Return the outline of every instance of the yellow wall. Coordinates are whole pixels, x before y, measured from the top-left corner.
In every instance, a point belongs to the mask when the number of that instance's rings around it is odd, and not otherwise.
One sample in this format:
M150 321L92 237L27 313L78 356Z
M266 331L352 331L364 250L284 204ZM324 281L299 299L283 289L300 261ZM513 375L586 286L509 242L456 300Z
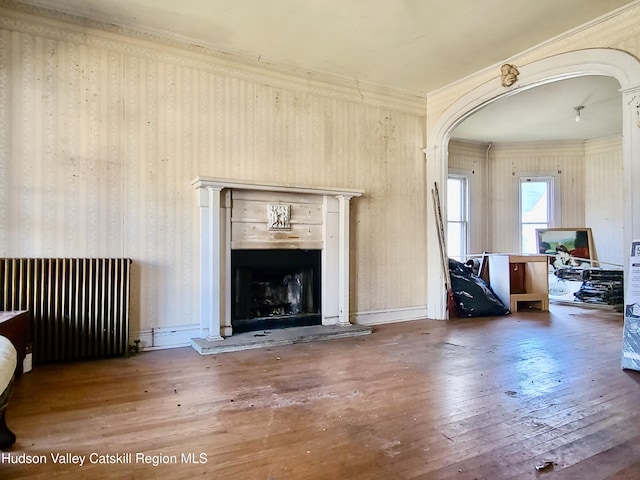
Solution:
M122 34L87 25L66 22L3 8L0 17L0 256L21 257L129 257L134 260L132 332L198 324L198 210L192 180L199 175L322 187L365 189L365 195L352 201L351 309L363 323L372 315L380 322L424 315L427 286L422 267L426 262L424 230L425 204L422 188L424 174L424 99L346 84L326 82L241 65L159 39Z
M624 227L621 213L623 209L623 198L621 194L623 182L622 147L621 137L611 137L585 142L585 193L584 197L585 227L591 228L597 256L600 261L622 266L628 250L624 243L622 232Z

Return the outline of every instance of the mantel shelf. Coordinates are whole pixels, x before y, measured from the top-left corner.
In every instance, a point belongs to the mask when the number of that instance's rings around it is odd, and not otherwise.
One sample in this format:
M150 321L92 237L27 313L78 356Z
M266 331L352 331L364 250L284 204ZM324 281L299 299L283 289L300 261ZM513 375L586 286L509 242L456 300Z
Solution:
M337 196L352 197L358 197L364 195L364 190L339 188L330 188L306 186L297 186L285 184L254 182L243 180L239 180L200 176L192 181L192 185L196 188L205 188L209 187L221 189L230 188L228 189L257 190L275 192L283 192L309 194Z

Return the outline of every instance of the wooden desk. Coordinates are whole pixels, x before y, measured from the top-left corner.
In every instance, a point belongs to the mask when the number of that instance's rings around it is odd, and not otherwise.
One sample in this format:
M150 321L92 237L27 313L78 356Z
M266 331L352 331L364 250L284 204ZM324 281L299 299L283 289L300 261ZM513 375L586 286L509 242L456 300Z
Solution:
M0 311L0 335L7 337L12 342L18 353L18 358L16 370L17 377L23 373L23 362L26 355L28 345L32 342L30 332L30 316L28 311Z
M490 286L501 301L514 313L522 306L536 307L544 311L549 310L548 259L546 255L489 255L489 268Z

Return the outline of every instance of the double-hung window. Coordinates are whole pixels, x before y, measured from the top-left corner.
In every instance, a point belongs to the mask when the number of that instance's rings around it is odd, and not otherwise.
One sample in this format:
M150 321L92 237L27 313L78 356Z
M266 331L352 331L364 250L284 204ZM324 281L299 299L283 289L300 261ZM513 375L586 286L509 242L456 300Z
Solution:
M542 176L538 177L524 177L520 178L519 187L520 209L520 231L521 247L522 253L537 253L537 246L536 229L542 229L551 228L553 224L554 202L554 178Z
M447 255L464 263L467 254L468 236L468 177L461 175L453 175L449 174L447 184Z

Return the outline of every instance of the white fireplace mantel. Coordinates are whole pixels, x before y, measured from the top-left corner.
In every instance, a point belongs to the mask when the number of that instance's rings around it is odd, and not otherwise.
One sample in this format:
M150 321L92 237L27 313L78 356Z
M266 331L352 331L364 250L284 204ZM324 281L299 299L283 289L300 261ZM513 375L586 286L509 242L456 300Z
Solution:
M200 328L202 338L209 340L222 340L232 334L231 315L231 251L234 244L240 248L251 248L252 242L259 248L306 248L310 245L321 250L321 267L322 325L350 325L349 304L349 233L350 199L364 194L363 190L336 188L321 188L270 183L264 183L200 176L191 183L197 191L200 225ZM261 201L280 203L289 201L308 202L317 210L319 219L312 222L322 224L309 226L310 235L301 239L299 235L284 235L280 232L268 232L266 227L252 225L260 231L260 241L239 241L233 238L234 232L232 224L242 213L232 211L234 194L238 196L256 195ZM298 220L292 212L292 224ZM265 208L265 225L267 212Z

